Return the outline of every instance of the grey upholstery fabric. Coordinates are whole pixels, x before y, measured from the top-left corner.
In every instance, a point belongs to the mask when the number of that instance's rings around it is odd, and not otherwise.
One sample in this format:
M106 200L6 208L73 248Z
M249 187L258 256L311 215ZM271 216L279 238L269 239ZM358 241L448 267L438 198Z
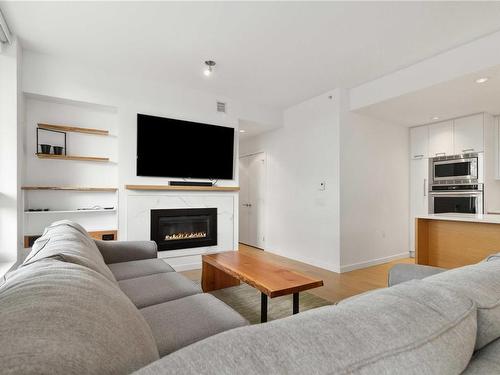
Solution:
M156 341L161 356L165 355L202 339L230 329L243 326L249 323L236 312L221 301L209 294L199 294L156 305L144 308L140 310L151 328Z
M110 280L116 283L116 280L111 272L104 262L103 258L92 238L88 234L83 227L76 223L66 220L55 222L46 228L43 234L34 244L30 253L20 267L26 266L43 259L52 258L57 258L66 262L77 264L84 266L98 272Z
M106 264L125 262L146 259L157 258L157 244L153 241L106 241L94 240L103 257Z
M291 317L264 324L236 329L213 336L175 352L138 371L137 374L332 374L458 374L465 369L473 352L476 332L476 309L474 303L468 298L443 288L419 281L411 281L388 289L382 289L338 305L310 310Z
M479 349L500 337L500 261L497 257L491 260L464 267L453 269L424 279L423 282L428 283L433 286L443 287L456 292L462 295L467 296L477 304L477 321L478 327L477 334L476 349Z
M157 348L149 326L136 308L113 282L92 269L76 264L64 262L54 259L44 259L23 267L8 275L7 281L0 287L0 373L5 374L49 374L64 375L97 374L122 374L129 373L159 358Z
M134 278L161 273L174 272L174 269L164 261L158 258L153 259L149 259L134 261L119 263L115 263L107 265L115 277L118 281Z
M181 274L174 272L168 272L119 281L119 286L122 290L138 308L149 306L200 293L202 293L201 288L193 282Z
M479 375L500 374L500 339L497 340L489 344L485 347L474 354L469 365L466 370L461 374L466 375Z
M404 282L411 280L420 280L427 277L446 271L445 269L441 268L421 265L411 264L397 264L389 270L388 279L388 286L393 286L398 284Z

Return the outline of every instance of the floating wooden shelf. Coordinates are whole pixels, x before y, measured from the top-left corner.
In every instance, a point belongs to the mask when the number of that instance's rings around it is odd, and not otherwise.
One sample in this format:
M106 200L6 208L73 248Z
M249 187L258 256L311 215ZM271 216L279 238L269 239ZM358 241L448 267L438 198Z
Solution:
M160 191L218 191L235 192L240 190L240 188L236 186L224 186L220 187L216 186L181 186L159 185L125 185L126 190L137 190Z
M42 129L59 131L66 132L74 132L90 134L98 135L102 135L106 136L110 134L108 130L95 129L89 128L84 128L65 125L56 125L52 124L38 123L38 127Z
M86 210L59 210L39 211L26 211L23 213L28 214L52 214L73 213L81 213L110 212L116 212L116 209L90 209Z
M88 232L91 237L97 240L116 240L117 238L117 230L103 230L99 231L90 231ZM24 248L28 248L32 246L33 242L39 237L42 236L38 234L32 235L25 234L24 237Z
M109 158L99 157L76 156L65 155L61 155L47 154L38 153L35 155L39 158L44 159L51 159L66 160L83 161L87 161L104 162L109 161Z
M92 192L115 192L119 189L115 188L99 187L81 187L61 186L24 186L20 188L23 190L41 190L64 191L71 191Z

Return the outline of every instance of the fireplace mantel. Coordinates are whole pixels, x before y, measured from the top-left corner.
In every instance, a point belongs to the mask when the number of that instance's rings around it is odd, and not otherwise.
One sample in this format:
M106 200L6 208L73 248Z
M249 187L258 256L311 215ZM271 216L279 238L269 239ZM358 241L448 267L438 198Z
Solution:
M159 185L125 185L125 189L130 190L136 190L159 191L208 191L237 192L241 189L236 186L181 186Z

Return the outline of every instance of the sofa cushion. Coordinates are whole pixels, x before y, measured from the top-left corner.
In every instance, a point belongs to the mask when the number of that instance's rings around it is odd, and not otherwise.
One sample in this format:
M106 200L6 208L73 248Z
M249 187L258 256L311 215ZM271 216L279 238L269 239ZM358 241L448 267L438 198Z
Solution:
M197 294L172 301L144 308L140 310L151 328L156 341L161 356L165 355L202 339L233 328L243 326L249 323L236 312L221 301L209 294Z
M0 289L0 372L11 374L54 374L58 375L87 374L120 374L129 373L159 358L156 344L149 327L138 310L115 284L100 274L86 267L53 259L45 259L23 267L8 275L7 280Z
M169 272L118 281L119 286L122 290L138 308L145 307L196 294L202 293L200 287L184 276L175 272Z
M173 268L161 259L157 258L155 259L150 259L140 260L118 263L108 264L109 269L110 269L117 281L134 278L161 273L171 272L175 272Z
M434 286L440 286L464 295L476 302L478 311L477 315L478 323L478 328L476 346L477 350L500 337L500 258L494 256L489 258L491 260L482 262L472 265L454 269L427 278L423 281Z
M411 281L391 288L381 289L338 305L315 309L269 323L239 328L210 337L173 353L138 371L137 374L292 374L421 374L457 374L465 369L473 352L476 332L476 310L473 301L466 297L443 288L435 287L421 281Z
M116 282L114 276L106 265L102 256L95 243L85 230L79 224L66 220L55 222L46 228L43 234L34 244L30 253L21 266L22 267L43 259L52 258L56 257L61 260L67 262L82 265L100 273L111 281Z
M500 339L498 339L493 342L489 344L485 347L475 353L472 358L466 370L461 374L466 375L475 375L496 374L500 374Z

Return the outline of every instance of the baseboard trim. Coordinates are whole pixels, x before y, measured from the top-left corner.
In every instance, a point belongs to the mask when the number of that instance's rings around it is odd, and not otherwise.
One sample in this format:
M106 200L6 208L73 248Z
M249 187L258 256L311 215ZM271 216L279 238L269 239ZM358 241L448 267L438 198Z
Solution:
M340 267L340 272L342 273L351 271L381 264L386 263L390 261L404 258L408 258L410 255L408 251L404 253L397 254L386 257L379 258L363 262L356 263L345 265Z

